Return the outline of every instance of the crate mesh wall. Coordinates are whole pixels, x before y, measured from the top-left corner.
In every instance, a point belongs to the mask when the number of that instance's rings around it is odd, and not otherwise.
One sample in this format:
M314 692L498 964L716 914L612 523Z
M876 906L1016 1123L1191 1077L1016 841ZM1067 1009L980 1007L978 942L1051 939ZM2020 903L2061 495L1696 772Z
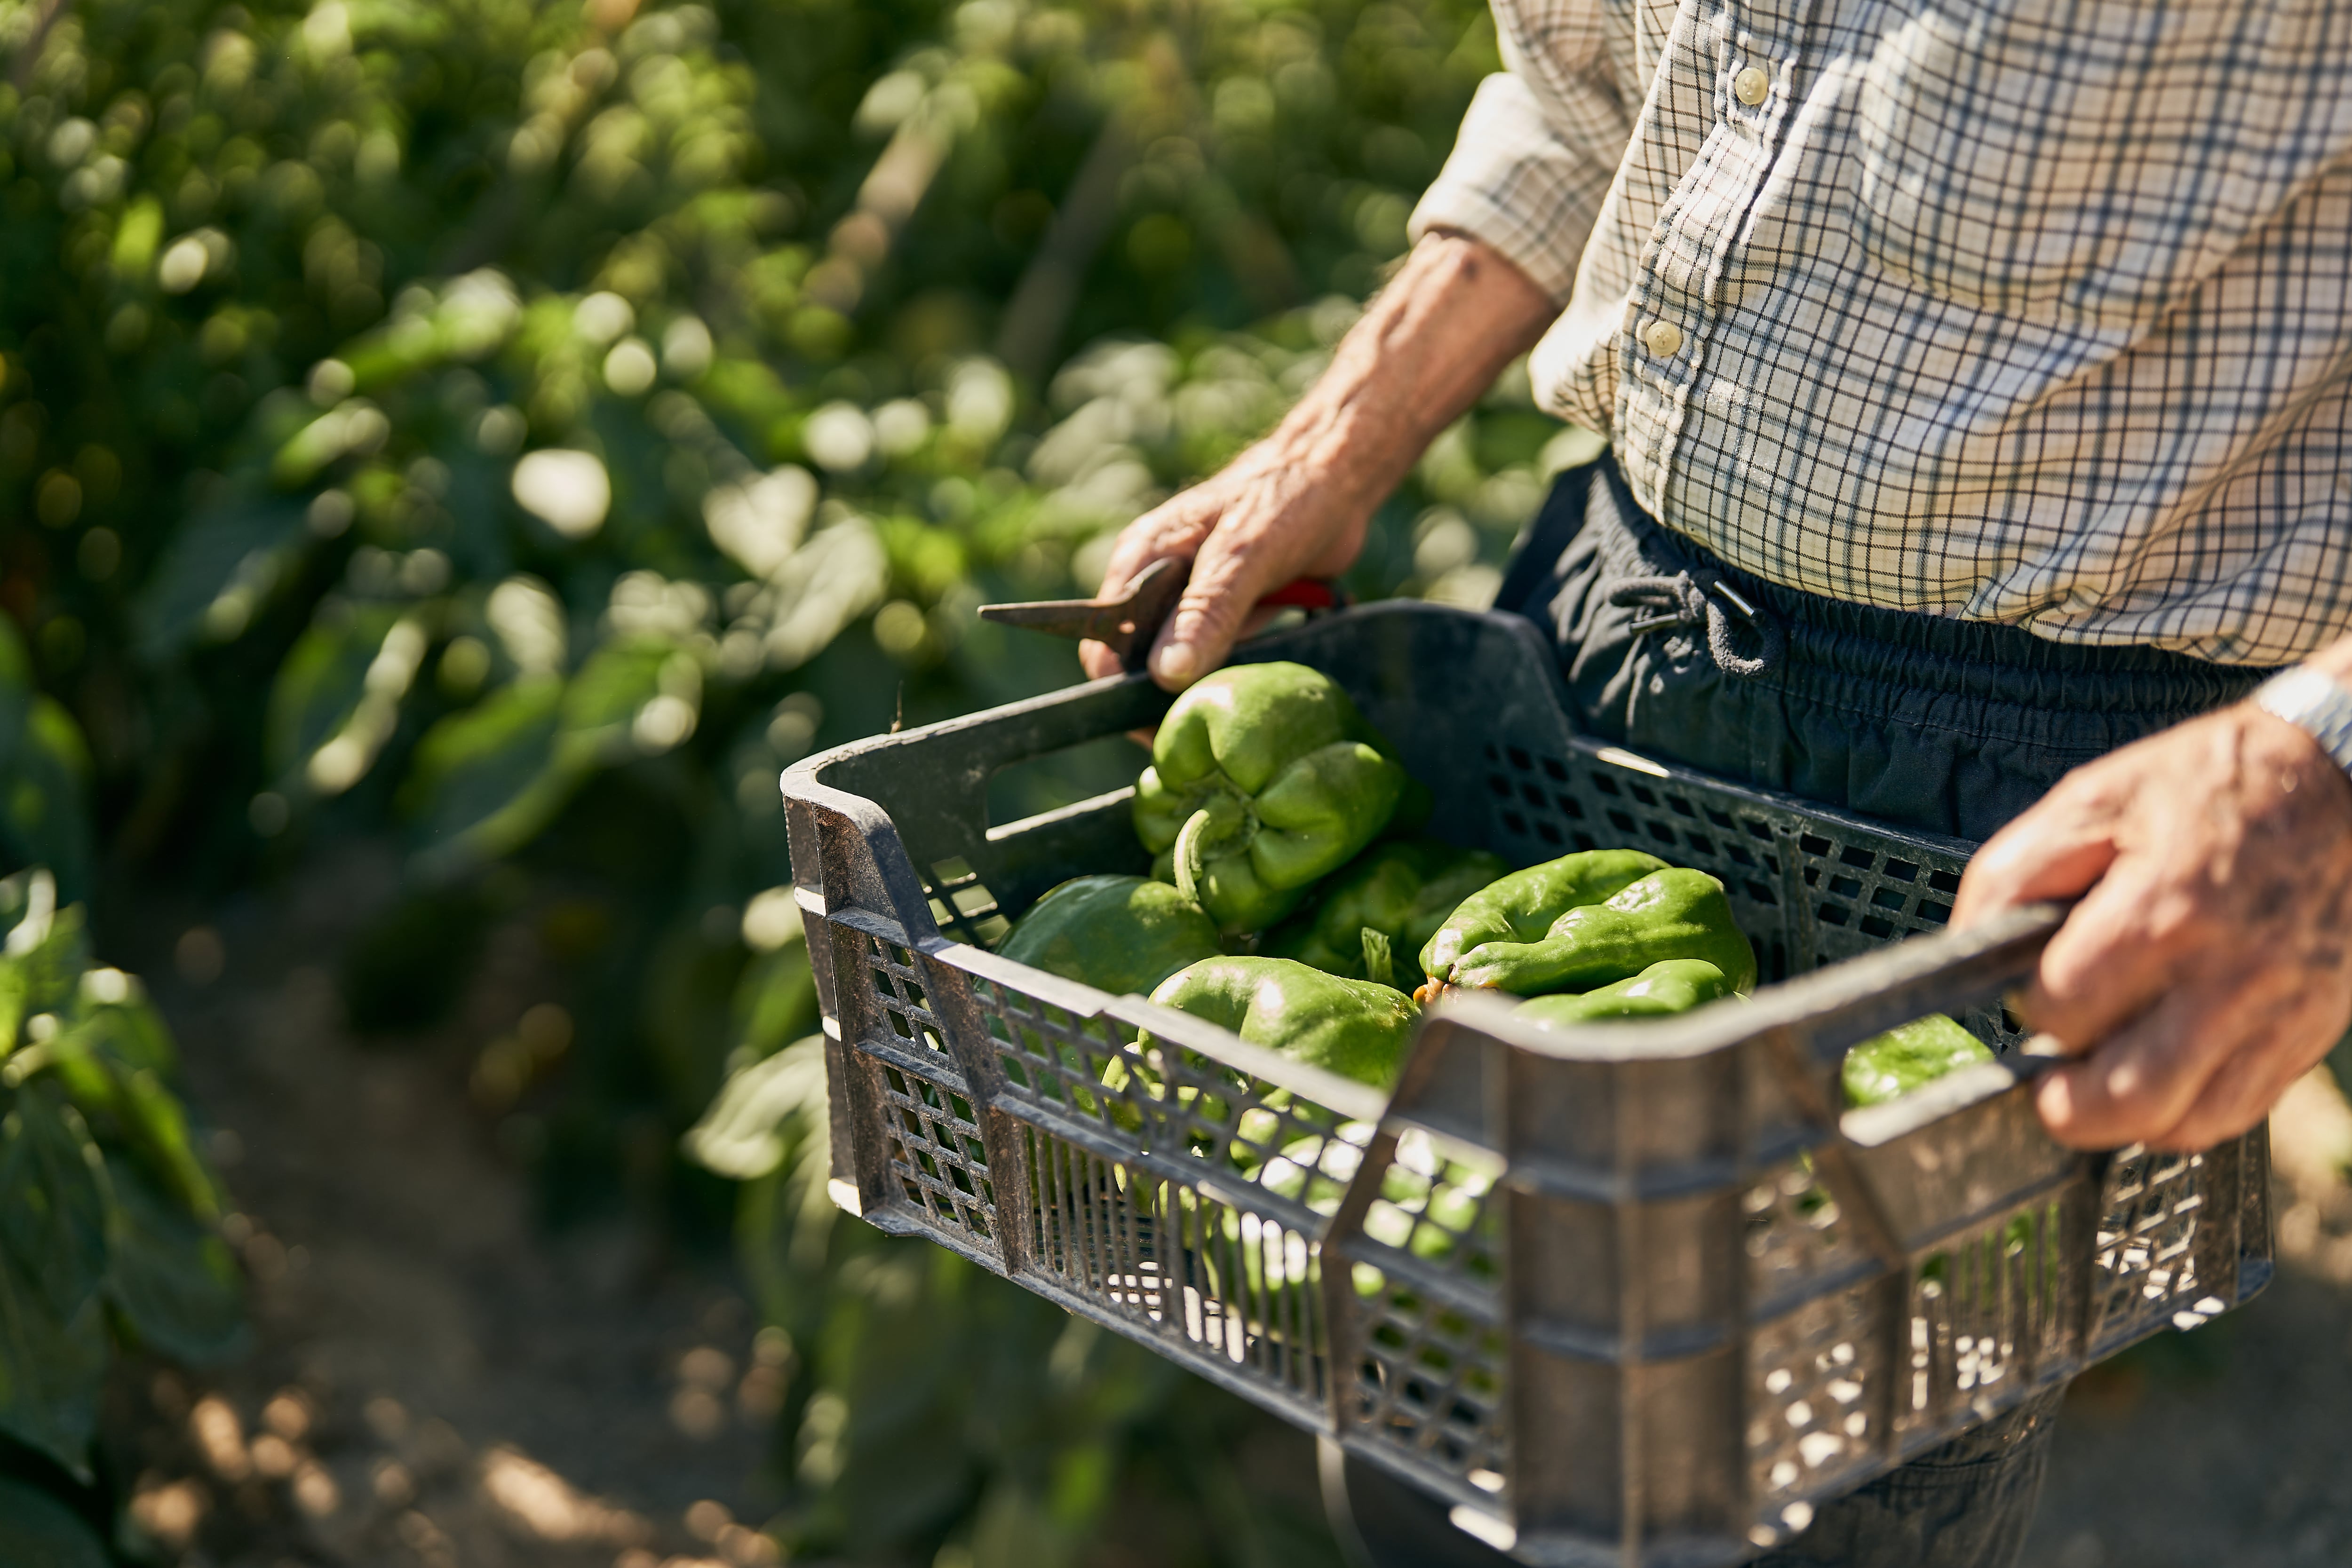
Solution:
M1504 1389L1500 1166L1440 1154L1423 1134L1410 1131L1395 1141L1380 1193L1364 1213L1361 1234L1349 1237L1342 1259L1358 1322L1350 1341L1363 1348L1351 1383L1357 1433L1388 1455L1444 1481L1448 1494L1484 1501L1507 1493L1507 1437Z
M1032 1197L1032 1262L1065 1291L1093 1302L1182 1360L1256 1381L1270 1396L1302 1408L1320 1408L1328 1396L1317 1243L1372 1129L1187 1051L1160 1048L1108 1018L1078 1014L990 980L974 981L975 1006L1003 1074L999 1103L1026 1110L1022 1137Z
M1751 1416L1746 1439L1752 1491L1769 1510L1836 1481L1843 1473L1870 1465L1877 1441L1888 1355L1884 1338L1861 1331L1871 1320L1871 1294L1879 1288L1874 1281L1814 1297L1759 1330L1747 1370Z
M2228 1286L2197 1279L2193 1246L2205 1199L2195 1180L2207 1163L2204 1155L2140 1154L2118 1161L2105 1186L2107 1201L2097 1237L2102 1321L2110 1334L2129 1333L2135 1327L2171 1316L2170 1302Z
M868 1042L890 1169L908 1202L931 1224L984 1246L995 1241L995 1197L973 1102L906 947L859 929L840 935L860 957L869 980L875 1014L887 1022L891 1039Z

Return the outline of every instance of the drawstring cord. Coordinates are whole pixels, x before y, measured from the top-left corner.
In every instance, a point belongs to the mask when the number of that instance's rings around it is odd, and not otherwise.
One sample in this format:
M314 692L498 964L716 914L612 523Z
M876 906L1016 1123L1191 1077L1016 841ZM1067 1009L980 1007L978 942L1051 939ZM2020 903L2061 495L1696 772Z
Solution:
M1712 571L1684 571L1673 575L1622 579L1609 587L1606 598L1611 607L1639 610L1628 629L1637 635L1654 630L1705 629L1708 650L1719 670L1739 679L1755 677L1780 660L1785 645L1785 632L1776 616L1750 602ZM1727 604L1748 624L1759 646L1756 657L1744 656L1735 650Z

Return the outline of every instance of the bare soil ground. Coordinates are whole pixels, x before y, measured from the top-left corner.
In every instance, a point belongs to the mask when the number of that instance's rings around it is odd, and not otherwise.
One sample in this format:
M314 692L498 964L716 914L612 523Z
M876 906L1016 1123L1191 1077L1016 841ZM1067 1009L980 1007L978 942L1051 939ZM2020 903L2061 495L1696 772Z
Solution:
M760 1479L770 1455L778 1377L724 1260L665 1252L650 1227L620 1219L551 1234L536 1220L529 1181L467 1098L467 1064L550 989L529 943L502 933L456 1020L432 1036L387 1047L352 1038L330 975L340 944L393 890L390 862L356 854L276 898L215 911L158 911L143 966L179 1037L190 1095L208 1123L240 1218L230 1223L250 1273L255 1348L243 1361L208 1375L143 1370L122 1381L110 1423L138 1484L133 1516L183 1568L654 1568L664 1563L747 1568L775 1560L772 1544L751 1532L773 1500ZM226 967L201 986L173 972L178 936L197 925L218 934Z
M255 1347L243 1361L205 1375L147 1367L124 1377L109 1416L113 1443L138 1488L134 1513L165 1561L196 1568L748 1568L775 1561L772 1544L751 1531L772 1507L776 1372L724 1260L665 1251L651 1227L621 1220L551 1232L535 1219L528 1180L467 1100L467 1064L549 991L528 941L499 940L455 1022L397 1051L352 1039L329 975L341 943L392 891L391 862L357 853L278 894L221 909L153 908L114 958L143 967L181 1039L191 1094L217 1134L253 1289ZM2274 1121L2282 1273L2261 1301L2193 1337L2161 1343L2085 1377L2070 1401L2028 1568L2258 1568L2352 1563L2352 1114L2324 1072L2300 1085ZM226 968L204 983L173 973L184 934L198 926L219 933Z

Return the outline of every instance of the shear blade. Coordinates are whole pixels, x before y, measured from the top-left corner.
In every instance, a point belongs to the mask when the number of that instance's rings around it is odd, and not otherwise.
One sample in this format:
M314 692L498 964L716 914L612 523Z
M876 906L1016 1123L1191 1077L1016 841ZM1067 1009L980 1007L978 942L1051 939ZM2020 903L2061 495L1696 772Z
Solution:
M982 606L978 612L982 619L1067 637L1099 641L1123 658L1149 646L1181 592L1188 576L1181 563L1164 559L1150 565L1129 584L1126 593L1114 598L1015 602Z

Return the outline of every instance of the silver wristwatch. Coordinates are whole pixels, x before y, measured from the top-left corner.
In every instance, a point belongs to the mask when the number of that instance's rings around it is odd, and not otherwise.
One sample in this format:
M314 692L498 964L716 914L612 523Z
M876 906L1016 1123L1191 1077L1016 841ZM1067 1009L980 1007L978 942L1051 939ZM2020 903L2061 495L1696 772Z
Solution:
M2339 767L2352 773L2352 693L2332 676L2305 665L2296 665L2272 677L2253 691L2252 701L2265 711L2294 725L2309 734Z

